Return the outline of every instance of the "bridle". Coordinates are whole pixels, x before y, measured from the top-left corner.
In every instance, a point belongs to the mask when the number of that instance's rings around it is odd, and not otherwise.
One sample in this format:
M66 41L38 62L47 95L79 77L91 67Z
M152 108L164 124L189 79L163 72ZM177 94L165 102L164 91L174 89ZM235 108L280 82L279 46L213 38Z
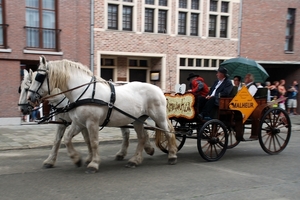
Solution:
M43 69L37 69L37 72L40 71L45 72L45 74L37 73L35 78L36 81L40 83L40 84L36 91L34 91L30 89L27 90L31 92L36 96L37 99L41 99L42 98L42 94L41 96L38 91L39 91L43 84L46 78L47 81L48 93L50 96L50 89L49 82L48 71Z
M27 106L28 110L31 111L34 107L28 102L26 103L18 104L18 106ZM26 95L29 90L31 82L28 84L27 82L25 83L24 84L28 87L24 88L24 89L26 93Z

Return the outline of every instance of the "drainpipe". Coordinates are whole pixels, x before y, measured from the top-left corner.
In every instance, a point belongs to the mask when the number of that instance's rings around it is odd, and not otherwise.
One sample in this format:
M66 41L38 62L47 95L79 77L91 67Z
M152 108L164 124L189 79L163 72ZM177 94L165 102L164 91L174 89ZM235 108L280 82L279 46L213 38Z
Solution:
M238 24L239 22L238 29L238 50L237 54L238 52L238 57L240 57L241 41L241 36L242 20L242 14L243 0L240 0L240 4L239 15Z
M94 0L91 0L90 3L91 4L90 7L90 68L93 73L94 73Z

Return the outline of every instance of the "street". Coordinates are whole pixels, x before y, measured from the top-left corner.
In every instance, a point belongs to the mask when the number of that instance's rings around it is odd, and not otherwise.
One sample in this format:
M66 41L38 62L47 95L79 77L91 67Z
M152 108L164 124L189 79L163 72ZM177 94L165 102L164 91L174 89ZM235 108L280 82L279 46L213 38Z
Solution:
M2 200L32 199L30 200L53 199L125 199L202 199L207 200L212 199L263 200L267 199L278 200L289 200L300 199L300 173L299 169L300 157L300 151L299 144L300 140L299 131L293 131L290 142L285 150L279 154L271 156L265 153L261 148L258 141L240 143L237 147L227 150L224 156L217 162L206 162L198 155L196 140L189 139L178 154L178 164L173 166L167 164L167 155L163 153L157 148L153 157L144 153L144 160L142 164L134 169L124 167L128 159L133 155L136 142L130 142L129 153L124 161L115 161L114 156L119 148L120 142L110 142L100 145L101 163L97 174L85 174L86 167L76 168L67 155L65 148L60 149L55 169L42 169L42 162L48 156L49 148L0 151L0 192ZM74 146L82 154L83 160L87 153L86 145Z

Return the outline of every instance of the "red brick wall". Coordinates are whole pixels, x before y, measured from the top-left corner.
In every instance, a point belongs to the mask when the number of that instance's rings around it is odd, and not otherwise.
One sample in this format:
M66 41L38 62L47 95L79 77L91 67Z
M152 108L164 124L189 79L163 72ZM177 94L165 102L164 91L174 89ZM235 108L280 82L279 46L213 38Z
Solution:
M0 112L0 116L3 117L11 117L20 116L20 112L18 110L18 106L17 106L19 98L18 87L19 89L20 83L20 65L18 61L0 61Z
M299 15L300 7L299 0L243 0L242 34L241 41L241 56L251 58L256 60L275 61L300 61L300 13ZM296 8L296 17L294 45L294 54L287 54L284 52L286 20L288 8Z
M38 60L41 54L25 54L23 51L26 45L26 35L24 27L26 24L25 18L26 14L25 4L25 0L6 0L6 24L8 24L8 45L12 52L8 53L0 52L0 90L1 94L0 99L0 117L16 117L20 116L17 106L19 95L17 91L20 84L20 62L21 60L25 61ZM58 15L59 19L59 29L61 29L60 36L60 44L62 55L45 55L48 60L53 60L68 59L79 62L90 67L90 1L58 1L59 3Z

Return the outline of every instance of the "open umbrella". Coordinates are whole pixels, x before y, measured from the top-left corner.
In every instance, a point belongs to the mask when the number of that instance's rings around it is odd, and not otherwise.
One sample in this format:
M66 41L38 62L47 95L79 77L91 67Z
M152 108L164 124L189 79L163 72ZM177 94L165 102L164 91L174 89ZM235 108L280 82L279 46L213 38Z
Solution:
M257 82L264 83L265 81L269 76L265 69L259 64L254 60L242 57L239 57L235 58L229 59L225 61L219 66L224 67L227 69L230 78L232 78L237 75L243 77L241 78L246 77L244 76L248 73L254 74L253 75L256 83Z

